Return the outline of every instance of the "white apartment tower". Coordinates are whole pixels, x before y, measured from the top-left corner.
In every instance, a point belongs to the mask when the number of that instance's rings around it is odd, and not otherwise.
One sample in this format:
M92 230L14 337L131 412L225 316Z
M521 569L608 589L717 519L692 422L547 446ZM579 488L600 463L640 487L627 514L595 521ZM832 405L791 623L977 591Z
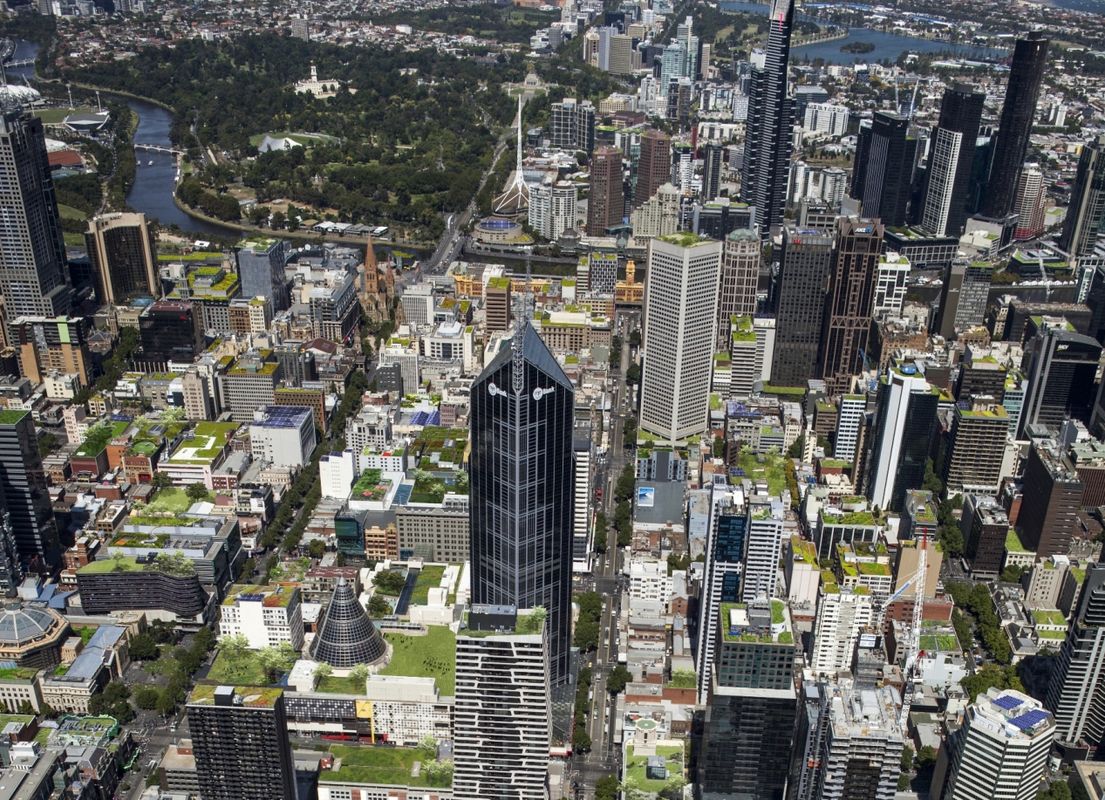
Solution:
M512 607L475 605L469 615L469 629L458 634L456 646L456 685L454 707L454 759L453 796L460 798L495 798L505 800L548 800L546 784L551 740L551 710L547 630L542 609L518 612Z
M872 597L864 589L860 592L846 591L831 583L827 584L823 575L818 604L810 669L817 675L830 676L850 667L857 639L863 629L873 621Z
M946 128L937 127L930 146L928 173L928 188L925 198L921 221L922 227L935 236L945 236L948 230L949 217L963 134Z
M282 585L270 587L234 585L220 607L219 636L245 636L252 650L278 646L285 643L290 644L296 651L301 650L304 642L304 632L301 597L298 587Z
M717 297L722 243L699 238L692 234L678 234L650 241L646 290L643 349L645 354L641 388L641 429L668 441L679 441L703 432L707 425L711 371L717 321Z
M861 687L846 679L830 683L827 695L828 707L821 712L827 716L819 762L816 797L820 800L846 800L857 796L873 800L892 800L896 795L904 743L902 732L898 723L900 700L896 689L889 687Z
M700 640L697 655L696 670L700 703L706 702L711 684L716 654L719 625L718 612L723 602L736 602L743 570L745 532L747 528L747 509L742 488L719 484L710 488L710 507L707 525L704 570L704 581L699 609L700 617L699 622Z
M839 405L835 440L833 453L835 458L854 463L857 454L860 432L863 426L866 409L866 398L862 395L847 394L841 396Z
M934 779L932 797L936 800L1034 800L1041 788L1049 754L1056 732L1055 719L1037 701L1018 691L990 688L967 708L962 726L952 733L944 743Z
M543 238L550 241L555 241L567 230L575 228L577 215L577 191L574 185L567 181L547 182L530 187L530 196L528 212L528 224Z
M750 500L744 562L744 573L742 583L742 599L745 604L760 598L772 599L775 595L784 531L784 507L779 498L754 497Z

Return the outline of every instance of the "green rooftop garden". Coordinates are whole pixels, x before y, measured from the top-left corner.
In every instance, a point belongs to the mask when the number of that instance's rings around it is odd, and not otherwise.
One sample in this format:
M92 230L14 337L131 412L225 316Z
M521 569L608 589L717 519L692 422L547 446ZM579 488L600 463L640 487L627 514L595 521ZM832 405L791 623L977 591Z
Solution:
M688 689L692 689L696 687L697 683L696 673L692 670L683 670L677 669L672 672L671 678L666 684L673 688Z
M264 595L263 606L270 608L287 608L296 592L294 587L274 585L233 584L228 591L222 605L227 606L234 606L240 595Z
M26 667L13 666L0 668L0 681L28 681L34 678L38 670ZM2 729L4 723L0 721L0 729ZM28 717L28 719L33 719L33 717Z
M920 649L929 652L960 652L962 648L954 632L942 632L944 633L928 634L922 633L920 637Z
M861 575L870 576L889 576L891 572L889 565L876 562L860 561L856 564Z
M634 747L630 745L626 748L625 775L625 784L632 791L657 795L668 787L677 778L681 783L684 779L684 747L680 745L657 745L655 754L664 758L669 776L663 780L651 779L647 777L647 769L648 755L635 755Z
M852 511L841 514L822 513L823 524L832 525L868 526L876 525L879 521L872 511Z
M240 682L236 682L235 691L243 698L243 707L262 708L272 708L283 693L282 688L252 685L244 685ZM198 684L193 690L188 699L189 703L200 705L213 705L215 692L218 685L226 685L225 681L223 684L209 683Z
M411 594L410 603L416 605L425 605L428 601L428 593L430 589L438 587L446 569L444 565L425 565L420 571Z
M1037 629L1036 633L1038 638L1056 641L1061 641L1065 639L1067 635L1067 630L1060 631L1048 629L1044 630Z
M685 248L693 247L700 244L706 244L711 243L711 240L703 238L694 233L682 231L659 237L661 241L670 244Z
M413 503L441 503L447 491L462 495L468 494L469 489L468 474L463 470L454 471L452 481L421 470L417 470L414 474L415 482L409 501Z
M782 600L774 599L771 602L771 620L773 625L783 624L785 621L785 604Z
M385 498L390 487L390 482L382 482L382 471L378 469L366 469L361 474L353 487L351 498L360 500L381 501Z
M1063 613L1055 609L1036 609L1032 611L1034 622L1038 625L1059 626L1065 629L1067 626L1067 621Z
M153 562L138 564L135 558L124 556L115 555L93 561L78 570L78 575L98 575L116 573L154 571L177 577L188 577L196 574L195 567L191 560L181 554L169 554L163 553L158 555Z
M763 481L767 483L769 494L776 495L786 490L786 471L785 458L773 450L764 454L757 454L747 447L743 447L739 455L737 465L744 474L731 480L739 483L741 477L746 477L755 482Z
M393 647L392 660L379 672L383 675L434 677L440 695L451 696L455 693L455 673L456 635L447 627L429 626L425 635L410 635L394 632L385 632L385 638Z
M158 253L158 260L163 263L186 262L203 262L211 260L222 260L223 256L222 252L206 251L196 251L186 254Z
M1076 581L1076 583L1080 585L1083 583L1085 576L1085 569L1077 567L1070 567L1070 573Z
M366 687L365 681L351 676L340 677L328 675L321 678L314 689L319 693L332 694L355 695L364 695Z
M186 490L174 487L167 487L159 490L154 498L144 509L144 513L149 514L166 513L181 514L187 511L195 502L189 498ZM214 500L213 492L208 492L205 499L210 502Z
M0 412L0 424L9 425L15 425L31 412L24 410L2 409Z
M96 457L103 451L111 440L123 434L129 425L125 422L105 422L91 428L80 446L74 453L75 457L85 458Z
M783 396L791 396L791 397L804 395L806 390L802 387L796 387L780 386L769 384L764 384L761 390L763 394Z
M451 771L426 769L426 754L419 748L384 746L355 746L332 745L329 752L335 757L336 769L319 772L319 780L323 783L366 783L399 786L434 788L447 788L451 786ZM415 776L415 762L423 764Z
M1005 546L1008 553L1029 553L1028 548L1023 545L1018 534L1014 528L1010 528L1007 534Z

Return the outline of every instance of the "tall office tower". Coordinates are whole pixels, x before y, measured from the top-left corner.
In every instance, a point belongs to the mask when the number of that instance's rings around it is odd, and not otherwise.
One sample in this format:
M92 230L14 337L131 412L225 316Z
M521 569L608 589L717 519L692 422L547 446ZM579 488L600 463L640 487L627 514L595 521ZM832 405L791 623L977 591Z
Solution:
M566 98L552 104L550 116L550 143L552 147L565 150L581 151L590 155L594 148L595 126L595 108L589 100L578 101L573 98Z
M876 270L874 296L871 315L876 318L887 316L897 316L901 314L908 288L908 280L911 270L911 264L908 259L896 252L886 252L879 258Z
M840 678L826 686L825 698L828 702L820 711L825 718L820 750L816 757L805 762L816 764L816 790L813 796L821 800L892 800L897 791L904 741L898 721L900 702L897 690L888 686L873 688L861 687L848 678Z
M591 236L604 236L607 229L621 224L625 210L622 180L622 151L609 147L599 147L595 151L591 161L590 174L590 185L586 233Z
M677 25L675 40L682 44L685 55L685 60L679 76L694 80L698 72L699 38L693 34L693 20L689 14L683 22Z
M948 492L954 494L966 491L993 494L998 492L1005 452L1006 441L1010 432L1009 415L1003 407L989 402L970 404L961 401L954 409L950 434L950 448L945 458L944 477Z
M787 529L783 504L778 497L768 498L758 496L750 498L748 506L749 518L745 540L744 564L741 585L742 602L749 603L761 599L770 599L774 597L782 552L782 540Z
M988 357L978 358L978 354L969 346L964 349L959 368L959 372L954 388L956 401L972 402L976 398L991 398L994 402L1002 403L1004 399L1007 371L1003 365Z
M722 243L699 238L690 233L650 240L644 319L644 361L642 374L640 428L671 443L705 432L709 409L709 390L717 320L718 289Z
M870 218L879 218L884 225L899 226L906 224L908 205L912 189L917 153L917 138L910 135L910 122L906 117L890 112L876 111L870 126L861 126L853 171L852 197L861 201L863 216Z
M1076 470L1057 442L1053 440L1037 440L1031 445L1022 476L1022 501L1016 524L1022 542L1042 560L1054 555L1067 555L1074 536L1080 525L1078 515L1080 511L1084 486Z
M24 571L22 567L15 535L2 493L0 493L0 595L7 597L15 597L18 589L24 578Z
M794 0L773 0L770 13L768 40L763 67L752 67L745 146L742 167L741 201L756 207L761 239L770 238L773 228L782 225L791 154L794 113L793 99L787 95L790 41L794 15Z
M815 230L803 230L787 227L783 235L776 318L776 343L770 381L775 385L802 386L816 374L820 341L825 310L825 298L833 257L834 238L829 234Z
M543 238L550 241L556 241L565 231L574 229L576 225L577 207L577 187L568 181L546 182L530 187L528 214L528 221L531 228Z
M869 467L868 496L873 504L884 510L900 510L908 490L922 487L936 416L938 394L916 367L909 364L891 366L879 385L878 409L875 418L874 441Z
M761 243L758 235L754 229L739 229L726 236L723 246L718 297L718 317L716 339L718 348L724 348L730 336L730 325L733 317L750 317L756 312L759 274L762 257Z
M993 271L991 266L979 263L970 263L964 260L953 262L945 274L941 294L939 320L936 331L947 340L955 339L958 333L984 323Z
M1105 135L1099 135L1095 140L1083 146L1075 182L1060 241L1061 248L1074 258L1092 253L1096 242L1105 228Z
M1105 740L1105 563L1097 562L1088 566L1068 631L1051 674L1045 705L1054 716L1056 727L1056 742L1063 750L1087 752L1092 758Z
M139 328L141 351L136 360L145 369L158 371L164 369L168 362L190 364L203 349L204 338L198 309L190 302L175 300L160 300L147 307L139 318Z
M662 185L669 182L671 178L671 137L660 130L650 129L641 134L640 151L636 173L636 183L634 191L633 206L638 207L653 196Z
M289 253L288 242L274 238L258 237L242 241L234 253L241 286L241 295L247 298L258 296L263 296L271 299L274 312L282 311L290 307L290 296L285 271Z
M1094 399L1094 380L1102 349L1096 339L1074 332L1063 319L1063 324L1044 328L1028 345L1028 371L1029 389L1021 411L1018 436L1023 437L1028 426L1046 425L1057 431L1064 419L1071 418L1089 423Z
M697 782L703 800L725 800L731 798L757 798L783 800L794 740L797 705L794 671L796 653L794 631L784 602L766 600L749 604L722 604L715 622L717 653L703 727Z
M866 413L866 396L859 394L844 394L840 396L833 450L834 457L854 464L857 456L857 448Z
M748 517L743 489L736 487L714 485L710 489L710 505L706 536L704 575L704 582L699 610L699 630L701 634L696 657L699 702L705 705L711 687L718 642L719 610L724 604L739 602Z
M878 220L851 218L842 218L838 221L834 256L829 275L829 285L824 316L819 371L831 394L841 394L849 389L853 375L863 372L869 360L868 341L871 325L877 269L883 243L883 227Z
M983 581L997 579L1002 568L1007 538L1010 530L1009 518L1004 508L991 496L967 494L964 501L961 527L964 534L965 554L971 565L971 576Z
M712 200L718 196L720 188L721 174L724 168L724 163L723 159L724 149L721 144L709 143L704 148L704 162L703 183L701 196L704 201Z
M998 797L1014 800L1034 800L1045 774L1049 752L1056 734L1056 721L1037 701L1018 691L990 688L966 709L962 725L950 733L944 744L941 762L946 763L946 772L937 767L931 796L936 800L989 800ZM939 786L935 780L943 777Z
M504 276L495 276L488 281L484 288L485 328L486 332L500 332L509 330L512 318L511 308L512 304L512 293L510 279Z
M454 704L454 753L453 796L460 798L501 798L505 800L547 800L546 786L551 736L550 674L548 670L550 639L541 610L522 610L474 604L469 615L468 630L458 634L456 645L456 686Z
M1045 68L1048 43L1041 32L1033 31L1025 38L1016 41L986 192L982 198L981 211L984 216L997 219L1004 218L1012 211L1018 177L1027 154L1030 134Z
M4 298L5 316L9 321L24 316L59 317L69 313L72 301L72 293L67 276L67 263L56 199L41 120L24 111L23 104L39 100L38 92L22 86L8 85L0 87L0 216L4 221L0 228L0 295Z
M86 247L92 262L98 302L109 305L121 305L134 298L144 296L159 299L161 293L157 262L156 243L143 213L113 213L96 216L89 221L89 228L85 235Z
M1037 163L1026 163L1018 176L1012 212L1018 216L1014 236L1016 240L1025 240L1035 238L1044 231L1044 202L1047 194L1043 175Z
M963 229L967 215L967 200L985 95L964 84L958 84L945 91L941 104L939 120L930 140L927 185L921 218L923 227L936 236L952 235L957 236Z
M873 597L869 594L861 594L842 589L823 574L819 592L810 666L816 675L831 676L850 667L859 635L873 620Z
M295 798L297 793L294 764L288 734L283 689L264 687L198 685L192 692L186 704L201 800L270 800L277 797Z
M0 413L0 493L6 505L21 562L29 570L42 573L55 571L60 565L60 551L58 533L38 446L36 431L30 412L21 410L5 410Z
M471 395L470 518L472 603L547 609L550 650L550 674L553 686L563 685L569 676L571 601L574 388L537 332L526 319L516 329L510 347L504 347L473 384Z

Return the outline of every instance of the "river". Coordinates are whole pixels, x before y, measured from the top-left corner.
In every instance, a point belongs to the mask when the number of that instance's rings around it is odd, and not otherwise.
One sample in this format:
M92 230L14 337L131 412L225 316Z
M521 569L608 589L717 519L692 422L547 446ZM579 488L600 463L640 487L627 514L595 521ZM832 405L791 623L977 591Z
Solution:
M845 38L792 48L791 58L793 62L812 61L819 58L829 64L846 64L888 61L895 62L903 52L912 52L922 54L948 54L958 57L980 59L998 59L1008 55L1007 51L989 48L981 48L895 34L867 28L851 28ZM763 4L731 1L721 3L722 10L755 14L767 16L769 7ZM853 53L841 51L841 47L854 43L874 44L874 50L867 53Z

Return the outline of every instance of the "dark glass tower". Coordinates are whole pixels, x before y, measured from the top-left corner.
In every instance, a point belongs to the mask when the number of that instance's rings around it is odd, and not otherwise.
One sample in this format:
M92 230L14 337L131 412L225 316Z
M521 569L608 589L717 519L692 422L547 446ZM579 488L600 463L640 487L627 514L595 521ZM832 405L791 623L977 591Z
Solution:
M886 226L904 226L911 193L917 149L917 139L909 135L909 119L890 112L876 112L870 127L860 127L853 173L852 196L861 201L863 216L870 218L880 218Z
M49 166L42 122L23 110L22 103L38 93L20 86L1 86L0 92L0 220L0 293L4 298L6 318L11 321L23 316L61 317L70 311L72 292L67 279L66 258L54 187Z
M1060 246L1073 257L1092 253L1098 238L1105 229L1105 136L1099 136L1096 140L1084 146L1081 155L1076 179L1060 242Z
M777 294L776 342L770 380L775 385L803 386L816 372L825 306L825 297L833 256L834 238L821 231L786 228L784 233L781 263L782 267Z
M541 606L547 610L550 645L550 676L553 686L565 684L569 677L571 605L574 389L552 354L527 320L471 387L470 519L472 603L525 609Z
M54 572L60 565L60 549L56 524L38 449L36 431L29 411L18 410L0 410L0 492L5 500L20 560L27 568L37 572Z
M1094 402L1094 380L1102 347L1096 340L1063 327L1048 327L1035 337L1027 346L1029 386L1020 417L1018 434L1024 436L1029 425L1047 425L1057 432L1063 421L1068 418L1089 422Z
M1013 208L1018 178L1027 153L1028 144L1046 62L1048 43L1041 32L1033 31L1025 38L1016 41L989 177L988 189L982 200L981 211L984 216L996 219L1004 218Z
M794 0L772 0L770 24L764 69L752 69L742 176L741 201L755 206L762 239L770 237L772 228L782 224L791 153L794 110L792 98L788 96L787 85L789 54L794 12Z
M929 159L929 172L926 190L925 209L938 208L945 212L943 230L931 231L939 235L958 235L963 229L967 215L969 189L985 95L964 84L958 84L945 91L942 99L938 124L933 133Z

